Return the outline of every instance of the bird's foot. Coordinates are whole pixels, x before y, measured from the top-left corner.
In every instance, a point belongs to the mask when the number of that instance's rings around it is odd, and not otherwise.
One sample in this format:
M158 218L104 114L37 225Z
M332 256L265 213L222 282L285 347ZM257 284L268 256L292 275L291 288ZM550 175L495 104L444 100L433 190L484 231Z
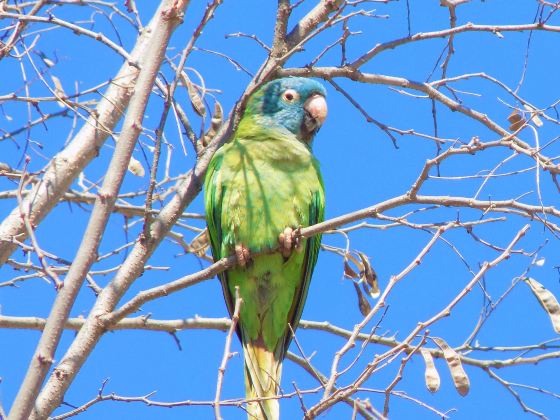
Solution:
M280 250L284 258L289 258L291 255L294 249L298 252L301 252L302 248L302 242L301 227L294 229L290 227L286 227L283 232L279 236L278 241L280 245Z
M249 249L245 247L245 246L241 244L237 244L235 247L235 252L238 264L240 267L244 268L250 263L251 259L251 255Z

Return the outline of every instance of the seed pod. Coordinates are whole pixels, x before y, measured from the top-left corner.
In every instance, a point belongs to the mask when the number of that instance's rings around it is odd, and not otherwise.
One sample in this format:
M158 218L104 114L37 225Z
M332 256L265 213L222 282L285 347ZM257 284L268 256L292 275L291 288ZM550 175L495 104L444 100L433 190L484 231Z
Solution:
M560 334L560 305L558 301L554 295L541 284L537 281L531 278L526 278L525 281L529 286L540 304L547 313L550 319L554 329L556 333Z
M441 349L448 366L456 389L461 396L465 396L468 394L470 387L470 381L464 369L459 355L441 338L434 337L433 340Z
M420 351L425 363L425 381L427 388L430 392L434 393L438 391L440 386L440 377L438 372L435 366L433 358L431 353L426 349L422 348Z

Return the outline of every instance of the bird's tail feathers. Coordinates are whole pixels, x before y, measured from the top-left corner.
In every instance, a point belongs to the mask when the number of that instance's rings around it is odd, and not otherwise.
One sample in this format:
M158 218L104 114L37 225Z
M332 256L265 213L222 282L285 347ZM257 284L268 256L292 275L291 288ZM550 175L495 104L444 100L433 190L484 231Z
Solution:
M251 420L279 420L279 405L277 397L281 377L282 363L282 358L274 352L267 350L262 340L254 341L248 340L244 345L245 374L246 396L248 400L256 400L247 404L248 418Z

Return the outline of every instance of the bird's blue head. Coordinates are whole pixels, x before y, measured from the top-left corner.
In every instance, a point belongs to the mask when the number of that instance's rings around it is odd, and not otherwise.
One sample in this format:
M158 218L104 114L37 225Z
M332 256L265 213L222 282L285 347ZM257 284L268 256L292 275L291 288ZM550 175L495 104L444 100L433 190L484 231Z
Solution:
M249 100L245 113L254 116L264 124L283 127L295 135L300 140L309 145L327 116L326 91L322 84L314 80L297 77L288 77L271 81L262 86Z

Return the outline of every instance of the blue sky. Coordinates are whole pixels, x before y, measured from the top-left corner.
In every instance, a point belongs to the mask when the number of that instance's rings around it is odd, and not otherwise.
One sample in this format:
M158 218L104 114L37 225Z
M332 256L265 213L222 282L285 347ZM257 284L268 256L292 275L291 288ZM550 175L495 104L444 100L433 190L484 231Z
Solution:
M63 400L76 407L95 397L103 381L109 378L104 392L125 396L141 396L156 391L152 398L158 401L212 401L226 334L218 331L190 330L177 332L182 350L167 332L119 331L104 335ZM329 118L315 140L314 151L321 164L327 197L326 219L351 212L407 192L427 160L436 156L435 142L418 136L399 136L397 149L386 134L366 119L327 82ZM500 252L473 240L464 229L455 229L444 236L411 274L398 284L387 300L388 309L376 333L403 339L420 322L439 312L466 284L484 261L495 259ZM529 418L508 391L480 368L465 366L472 387L467 397L458 396L444 361L435 360L442 382L440 391L431 395L424 385L424 363L418 355L406 365L403 379L395 388L457 419ZM516 247L545 260L542 266L533 265L529 274L559 296L559 240L541 224L515 214L484 214L476 209L442 208L417 213L408 220L417 223L438 223L454 220L471 221L487 217L506 217L507 221L478 225L473 232L498 247L506 247L523 225L531 222L531 229ZM196 47L229 55L254 73L267 55L252 39L224 36L235 33L255 34L266 43L272 42L275 5L247 0L223 3L204 31ZM123 61L105 46L62 28L40 33L36 49L58 63L48 71L60 79L67 93L89 88L114 76ZM503 32L500 37L486 31L457 34L454 53L448 68L448 77L484 72L515 89L523 74L529 32ZM557 339L549 319L525 284L518 284L497 308L477 337L481 346L522 346ZM343 275L342 257L322 251L302 319L328 322L350 330L362 319L353 286ZM389 126L434 135L431 102L382 86L337 80L373 118ZM351 233L351 248L368 254L383 290L391 276L403 270L428 242L434 232L400 227L388 229L364 229ZM531 37L527 69L518 95L543 109L558 99L557 69L560 58L556 33L534 32ZM440 79L440 67L428 78L447 42L439 37L385 51L363 67L363 71L424 81ZM349 21L349 30L362 32L348 40L347 54L350 61L379 43L407 36L407 1L364 4L358 7L375 8L378 17L357 16ZM64 145L73 127L73 118L56 118L29 131L29 138L43 147L26 142L27 132L0 144L1 161L21 170L23 154L31 155L29 171L40 170ZM503 146L473 155L462 155L446 160L440 168L442 178L428 180L421 193L472 197L482 184L482 178L452 180L444 177L473 175L496 167L513 152ZM227 316L219 284L215 278L145 305L142 312L156 319ZM73 260L92 208L61 203L36 230L41 247L67 260ZM11 405L40 335L37 331L0 329L0 400L6 409ZM201 74L227 113L251 79L221 57L201 50L193 52L185 65ZM497 168L498 173L520 172L490 179L478 195L481 200L518 198L523 203L539 205L535 177L534 160L518 155ZM473 1L457 8L458 25L470 22L495 25L532 23L538 7L536 1ZM126 294L125 301L144 289L169 282L207 265L169 241L163 242L149 262L166 270L147 270ZM2 315L47 317L56 293L51 285L38 278L0 289L0 307ZM147 406L141 403L100 402L79 416L84 419L214 418L211 406L190 406L167 409ZM464 105L484 113L507 129L510 106L520 106L514 97L487 80L474 78L454 84ZM477 286L447 317L430 327L430 335L444 339L452 346L461 345L475 326L483 304L482 288ZM484 142L500 138L478 123L437 103L438 135L465 144L477 135ZM558 359L532 365L510 367L495 371L505 379L558 393ZM321 331L299 330L296 337L315 367L327 375L335 353L345 341ZM483 277L487 293L496 300L537 258L517 253ZM435 1L410 1L411 33L441 30L449 26L448 10ZM189 171L197 157L189 144L184 155L173 116L166 124L166 140L172 145L171 176ZM398 372L399 359L375 373L358 395L382 411L384 396L375 390L384 390ZM119 37L104 15L93 15L95 25L85 22L82 26L102 32L129 51L135 42L135 32L123 19L113 18ZM24 103L6 101L0 113L0 129L11 132L40 115ZM137 237L142 223L131 226L125 237L123 216L116 215L110 219L100 250L101 255ZM169 57L180 53L202 15L204 8L195 1L171 39ZM322 33L288 62L287 67L305 65L341 35L340 25ZM23 96L21 65L14 58L0 61L0 95L16 92ZM242 398L242 358L238 353L228 364L222 398ZM289 394L295 381L299 389L314 389L319 384L300 367L286 360L281 388ZM392 396L390 418L435 418L434 413L407 399ZM560 408L560 400L542 393L520 388L524 403L552 418ZM109 140L85 171L87 179L97 182L104 174L115 144ZM550 142L545 154L551 157L559 156L558 125L547 121L538 130L540 145ZM372 345L337 384L348 385L372 358L387 348ZM540 172L540 188L544 205L558 206L558 193L548 173ZM55 16L72 21L89 19L92 9L71 6L55 8ZM149 130L157 128L163 101L154 94L142 125ZM96 296L85 287L73 307L72 316L87 316ZM26 58L22 59L32 96L49 95ZM301 418L300 401L295 397L281 402L282 418ZM127 174L122 193L146 189L149 179ZM351 409L342 402L322 415L327 419L350 418ZM340 64L340 47L327 52L317 65L334 66ZM94 266L95 271L118 266L126 256L125 251ZM469 355L481 359L510 358L519 353L479 352ZM143 23L152 15L155 2L137 1ZM293 14L289 28L316 4L306 0ZM66 331L56 357L60 359L76 334ZM1 199L0 218L4 218L17 204L15 200ZM341 235L325 235L323 243L344 248L345 243ZM243 410L223 407L224 419L245 418ZM396 217L425 206L416 205L390 210L387 215ZM0 271L0 283L22 274L4 266ZM532 130L526 129L519 136L530 145L536 144ZM202 200L199 196L186 211L203 213ZM16 182L1 177L2 191L18 188ZM307 408L318 402L321 392L305 396ZM60 110L56 103L41 105L42 113ZM181 88L177 95L189 109L187 93ZM133 155L147 167L140 145ZM359 349L354 349L341 365L348 366ZM95 276L103 287L113 276ZM19 250L11 258L24 262L27 257ZM173 77L169 66L161 69L168 81ZM191 239L191 232L179 226L176 230ZM38 55L33 55L35 63L46 69ZM37 23L27 31L47 28ZM152 144L145 135L140 140L143 145ZM236 339L231 349L242 351ZM203 228L198 219L187 223ZM560 25L557 15L548 23ZM130 199L131 203L142 205L142 199ZM64 405L55 414L69 411ZM199 124L193 111L188 115ZM385 222L368 220L377 226Z

